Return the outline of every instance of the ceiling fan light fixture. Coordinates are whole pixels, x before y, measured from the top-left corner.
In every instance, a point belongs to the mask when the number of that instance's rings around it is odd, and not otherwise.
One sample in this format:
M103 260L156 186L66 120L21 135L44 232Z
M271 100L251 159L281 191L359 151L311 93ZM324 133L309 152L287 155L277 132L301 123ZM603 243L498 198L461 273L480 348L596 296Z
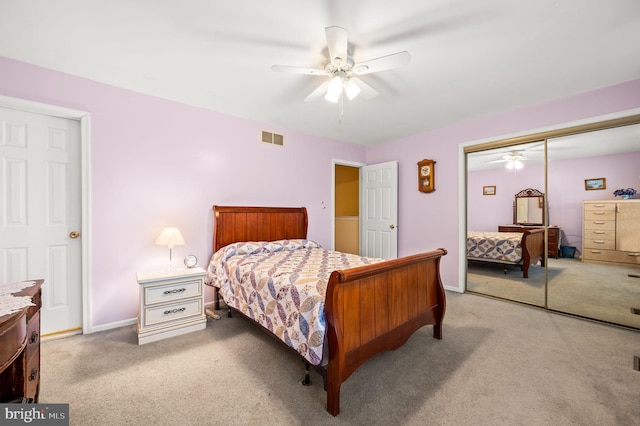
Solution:
M515 159L511 159L513 160L509 160L506 164L505 167L510 170L519 170L523 168L523 163L519 160Z
M342 92L343 88L343 80L341 76L334 76L330 82L325 97L326 100L335 103L337 103Z
M353 100L360 92L361 90L359 86L349 79L343 83L344 90L349 100Z

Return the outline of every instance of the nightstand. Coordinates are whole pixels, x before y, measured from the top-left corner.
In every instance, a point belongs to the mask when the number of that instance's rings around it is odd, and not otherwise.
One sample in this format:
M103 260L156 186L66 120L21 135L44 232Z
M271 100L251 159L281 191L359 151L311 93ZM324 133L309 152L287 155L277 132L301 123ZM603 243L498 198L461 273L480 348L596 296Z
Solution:
M203 329L206 327L206 318L204 308L204 293L203 289L205 269L199 268L183 269L165 272L137 272L137 280L140 286L139 301L138 334L138 343L143 344Z

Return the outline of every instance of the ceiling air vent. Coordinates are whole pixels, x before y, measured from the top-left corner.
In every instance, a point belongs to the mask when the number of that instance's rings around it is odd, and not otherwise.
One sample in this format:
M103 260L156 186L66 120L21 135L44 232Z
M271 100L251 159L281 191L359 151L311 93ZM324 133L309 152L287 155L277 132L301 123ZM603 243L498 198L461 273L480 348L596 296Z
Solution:
M262 142L276 145L283 146L284 142L283 135L278 134L264 131L262 131Z

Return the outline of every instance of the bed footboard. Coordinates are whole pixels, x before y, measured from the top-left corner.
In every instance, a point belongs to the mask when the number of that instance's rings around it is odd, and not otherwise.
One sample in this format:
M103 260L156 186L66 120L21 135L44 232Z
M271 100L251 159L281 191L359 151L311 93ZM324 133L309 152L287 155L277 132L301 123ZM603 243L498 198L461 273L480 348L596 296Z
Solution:
M535 265L539 260L544 268L544 228L539 229L525 230L523 234L522 242L523 254L522 266L523 278L528 278L528 272L530 265Z
M348 270L332 272L328 285L325 306L329 348L326 384L327 390L327 411L334 416L340 412L340 386L361 364L379 352L396 349L403 345L415 331L426 325L434 325L434 338L442 339L442 325L446 302L440 275L440 260L447 252L444 248L433 251Z

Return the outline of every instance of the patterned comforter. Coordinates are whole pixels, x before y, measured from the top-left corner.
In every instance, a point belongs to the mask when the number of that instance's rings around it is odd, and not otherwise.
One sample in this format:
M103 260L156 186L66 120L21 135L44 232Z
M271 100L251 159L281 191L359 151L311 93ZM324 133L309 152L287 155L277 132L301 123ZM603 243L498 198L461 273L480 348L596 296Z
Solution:
M324 315L324 304L328 280L331 272L378 262L384 260L361 257L356 255L326 250L317 243L309 240L282 240L273 242L246 242L230 244L217 251L210 260L206 281L208 285L216 286L227 304L260 324L298 352L314 366L322 363L326 325Z
M467 257L470 259L476 259L498 261L512 263L517 263L521 261L523 253L521 243L523 237L523 233L495 232L485 232L469 231L467 235Z

